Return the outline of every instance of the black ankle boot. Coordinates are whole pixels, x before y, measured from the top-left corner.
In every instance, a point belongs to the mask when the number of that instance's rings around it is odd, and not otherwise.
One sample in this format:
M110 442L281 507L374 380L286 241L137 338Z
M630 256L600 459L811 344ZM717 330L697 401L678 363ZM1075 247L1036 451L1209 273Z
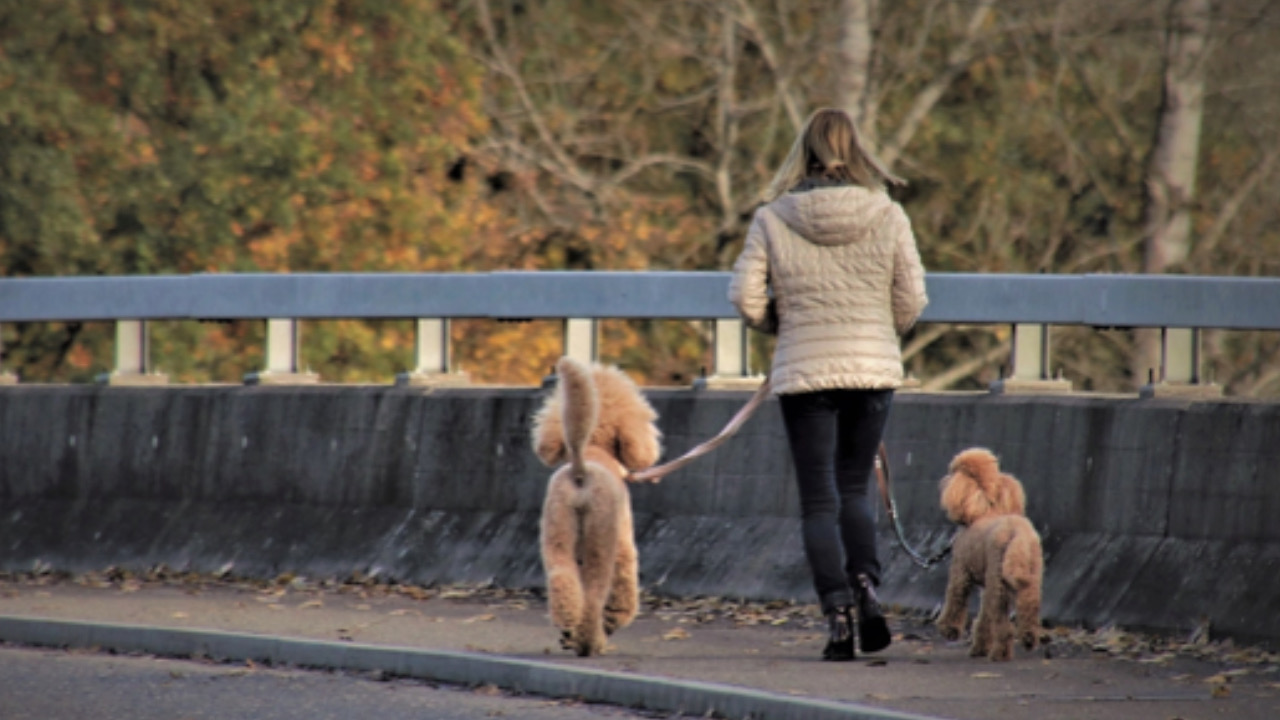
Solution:
M823 653L823 659L829 661L846 661L855 659L856 655L854 647L852 609L848 607L840 607L827 612L826 616L829 627L829 638Z
M860 649L864 652L876 652L889 646L891 642L890 632L872 585L866 574L858 574L854 588L858 613L858 632Z

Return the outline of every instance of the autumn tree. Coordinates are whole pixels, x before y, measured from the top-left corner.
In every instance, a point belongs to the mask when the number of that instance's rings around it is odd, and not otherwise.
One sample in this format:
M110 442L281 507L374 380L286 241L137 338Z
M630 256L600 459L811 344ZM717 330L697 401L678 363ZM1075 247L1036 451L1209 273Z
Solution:
M0 255L6 275L71 275L212 272L465 269L474 238L504 224L483 204L484 187L449 180L449 167L486 128L479 106L480 79L463 46L450 36L449 18L430 0L395 0L383 3L175 0L123 4L103 1L49 4L5 3L0 17ZM202 326L180 323L156 327L155 362L178 379L236 379L257 360L261 329L247 324ZM406 350L389 356L384 345L408 349L409 324L380 329L369 323L348 323L309 334L310 361L329 379L387 376L407 363ZM69 327L22 326L9 364L28 374L84 379L109 358L107 328ZM378 343L385 332L401 338Z
M579 269L718 270L728 269L765 186L807 115L820 105L847 107L880 157L910 182L898 195L913 222L927 268L939 272L1277 274L1280 270L1278 31L1268 0L794 0L615 0L399 0L393 3L159 2L122 6L104 1L45 7L9 3L0 17L0 256L9 275L222 271ZM455 322L458 361L479 380L526 384L540 380L561 348L558 323ZM997 376L1008 352L1008 328L920 327L905 342L909 368L931 389L982 387ZM708 363L708 329L703 322L604 322L603 353L651 383L686 382ZM352 323L307 329L306 362L332 379L385 379L408 362L408 322ZM179 377L234 378L257 363L256 324L163 327L156 334L160 363ZM1054 358L1080 389L1130 391L1141 383L1133 333L1058 327ZM1280 391L1276 339L1259 333L1206 333L1206 364L1231 393ZM24 327L6 346L20 368L83 378L103 351L83 352L87 330Z

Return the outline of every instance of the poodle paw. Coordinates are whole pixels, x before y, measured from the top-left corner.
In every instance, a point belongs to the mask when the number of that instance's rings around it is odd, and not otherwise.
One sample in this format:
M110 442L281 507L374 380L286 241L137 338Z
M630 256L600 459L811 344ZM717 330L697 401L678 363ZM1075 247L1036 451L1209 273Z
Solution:
M560 635L559 642L560 648L564 650L576 650L577 644L573 637L573 633L568 630L562 630Z
M602 625L606 636L610 636L623 625L621 618L621 612L619 609L606 607L603 615Z
M954 641L959 639L961 635L961 629L958 627L950 625L939 625L938 628L940 635L945 639L949 641Z
M1014 637L1010 634L1002 634L1001 637L992 641L988 649L987 656L992 662L1000 662L1012 660L1014 653Z
M1021 640L1022 646L1027 650L1032 650L1039 644L1040 638L1040 633L1033 631L1022 633Z

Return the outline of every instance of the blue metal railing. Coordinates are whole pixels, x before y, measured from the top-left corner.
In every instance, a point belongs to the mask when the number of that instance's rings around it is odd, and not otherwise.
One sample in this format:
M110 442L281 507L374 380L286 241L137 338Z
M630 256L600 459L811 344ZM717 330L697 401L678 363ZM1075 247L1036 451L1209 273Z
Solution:
M555 318L590 322L607 318L695 319L716 321L717 332L746 337L727 298L729 272L594 271L503 271L483 273L366 273L210 274L145 276L0 278L0 323L68 321L115 321L117 325L117 372L127 375L148 372L145 321L193 319L265 319L277 325L268 342L268 369L296 370L296 322L303 319L406 318L438 323L418 327L433 343L420 348L420 370L443 371L449 367L447 331L440 342L440 324L454 318L532 319ZM1007 324L1040 334L1043 353L1024 351L1014 364L1014 375L1047 377L1047 328L1051 325L1188 329L1189 351L1198 364L1198 331L1205 328L1280 330L1280 279L1161 275L1062 275L929 273L926 280L930 301L921 323ZM730 357L734 352L745 354L745 342L717 343L717 369L732 368L731 374L746 374L746 359ZM595 350L575 348L566 339L566 353L591 355ZM1197 368L1192 368L1189 380L1198 381ZM1038 366L1038 371L1027 371L1028 362Z

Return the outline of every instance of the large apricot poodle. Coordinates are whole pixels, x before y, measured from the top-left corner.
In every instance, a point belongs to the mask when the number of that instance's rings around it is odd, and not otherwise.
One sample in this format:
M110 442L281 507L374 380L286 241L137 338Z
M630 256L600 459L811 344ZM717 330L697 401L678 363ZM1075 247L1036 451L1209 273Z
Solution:
M535 453L550 468L565 463L550 476L541 517L541 550L552 622L561 630L561 645L584 656L603 652L607 635L633 621L638 607L638 564L629 494L625 479L628 472L652 466L660 456L660 433L654 422L658 416L631 380L617 368L583 364L565 356L557 362L558 386L536 416L532 436Z
M953 554L943 610L936 624L944 637L955 640L961 636L968 619L968 600L975 585L983 588L979 613L973 628L970 656L1006 661L1012 658L1015 633L1009 611L1014 610L1017 621L1016 636L1028 650L1036 646L1039 636L1043 557L1040 537L1025 515L1025 494L1020 481L1000 471L996 457L984 448L972 448L959 453L951 462L948 475L941 480L941 505L950 520L962 526L953 542Z

